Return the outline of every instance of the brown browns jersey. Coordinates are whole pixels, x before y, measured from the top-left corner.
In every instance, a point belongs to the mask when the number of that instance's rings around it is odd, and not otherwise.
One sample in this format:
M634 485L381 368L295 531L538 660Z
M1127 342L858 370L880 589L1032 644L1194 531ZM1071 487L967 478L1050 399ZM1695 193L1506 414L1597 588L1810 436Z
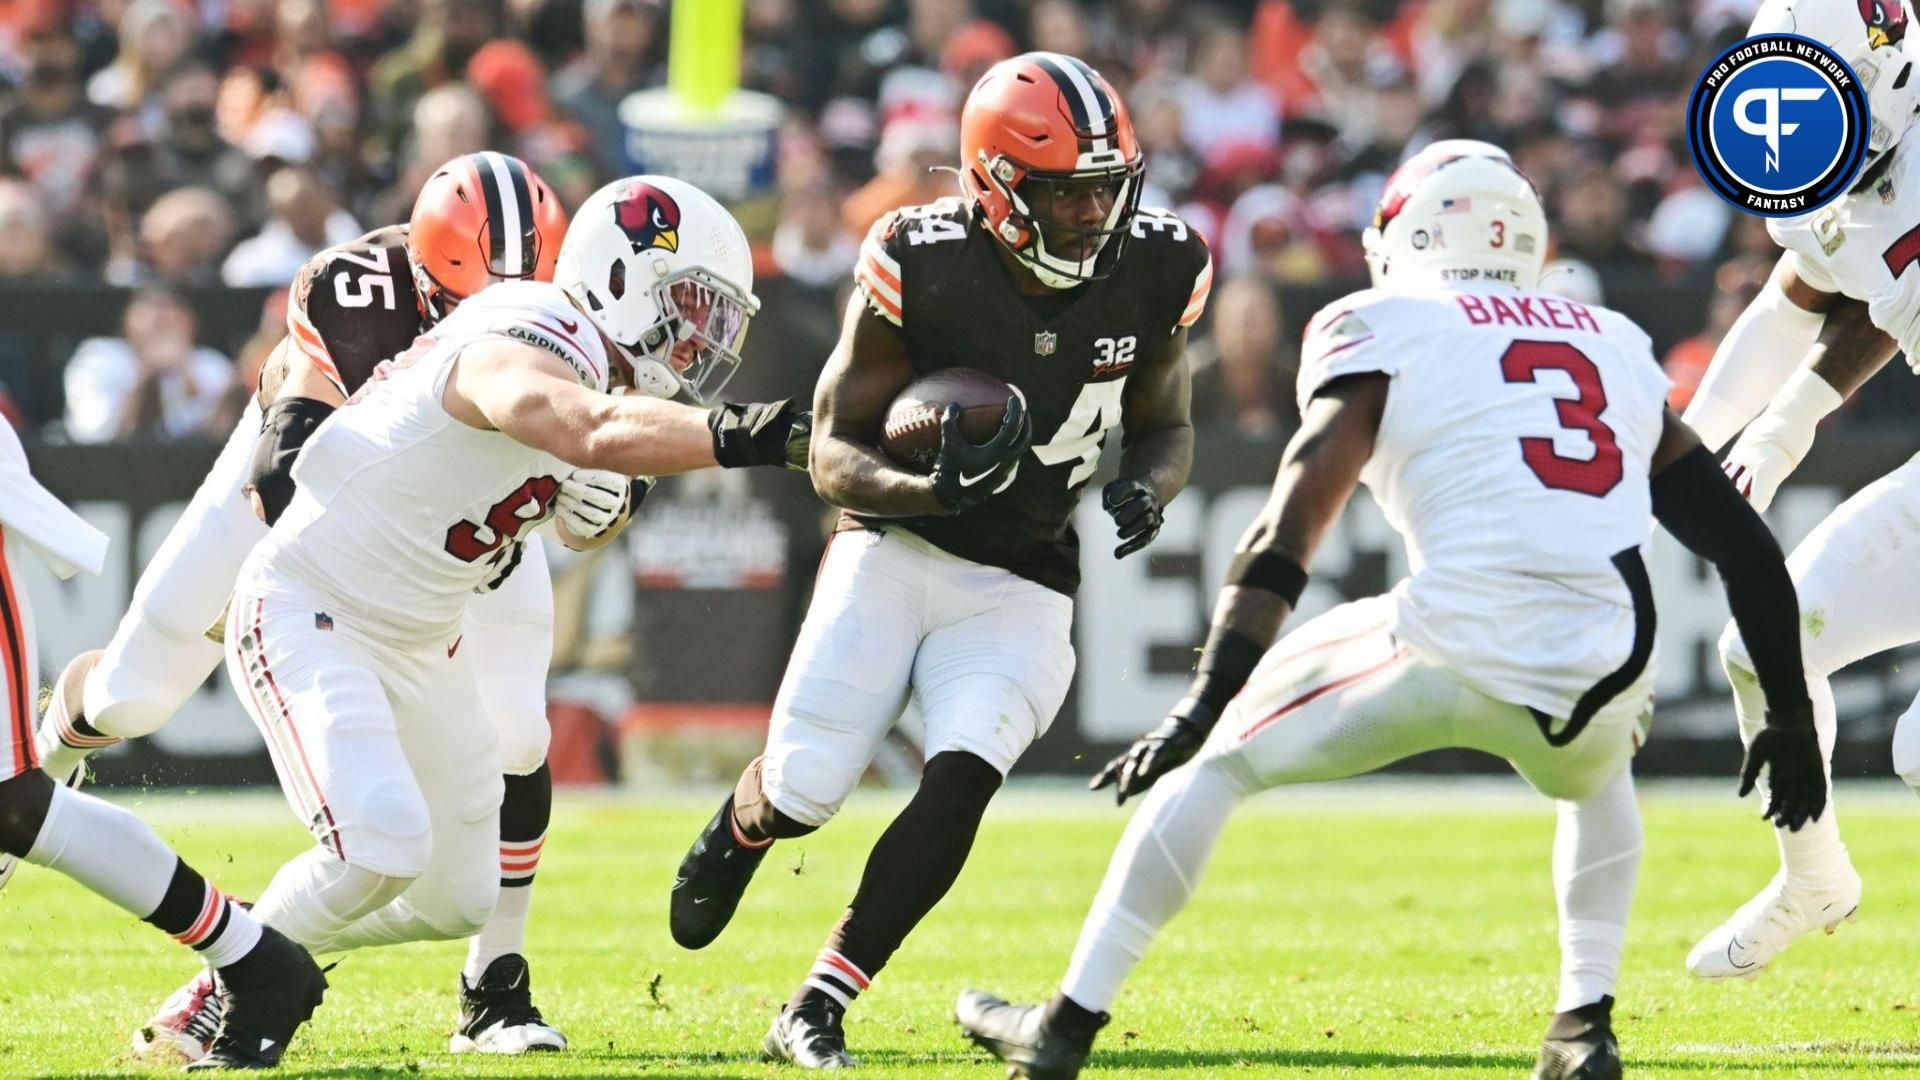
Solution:
M327 248L308 261L298 272L290 290L288 310L289 331L293 345L347 396L361 388L378 364L409 348L423 327L406 248L406 226L388 226L347 243Z
M1095 471L1108 434L1120 424L1125 383L1135 363L1159 349L1167 336L1193 324L1204 308L1213 272L1205 241L1170 211L1142 208L1111 275L1050 297L1021 296L990 235L972 222L970 206L957 197L895 211L876 224L862 245L855 280L873 311L902 329L915 376L950 367L971 367L1000 377L1021 392L1033 421L1033 444L1010 487L960 515L883 519L844 515L843 527L899 526L909 529L953 555L1002 568L1071 596L1079 584L1078 540L1071 523L1079 491Z

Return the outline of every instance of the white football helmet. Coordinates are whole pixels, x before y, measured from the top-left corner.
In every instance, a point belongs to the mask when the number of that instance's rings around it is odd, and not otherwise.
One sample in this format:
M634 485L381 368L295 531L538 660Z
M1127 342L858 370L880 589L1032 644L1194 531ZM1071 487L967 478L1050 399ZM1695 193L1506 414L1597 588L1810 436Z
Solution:
M1548 236L1545 214L1533 185L1499 146L1475 140L1457 139L1434 142L1403 163L1389 179L1377 206L1372 224L1362 235L1363 248L1375 287L1411 290L1484 280L1530 289L1537 285L1546 253Z
M1909 0L1764 0L1750 25L1749 34L1794 33L1822 43L1846 61L1866 89L1871 125L1868 147L1869 162L1897 144L1920 111L1920 81L1905 43L1913 15Z
M560 248L554 279L583 309L630 367L634 389L650 396L705 402L716 396L742 361L739 352L749 321L760 307L752 291L752 260L744 230L719 202L690 183L664 176L644 175L613 181L590 196L575 215Z

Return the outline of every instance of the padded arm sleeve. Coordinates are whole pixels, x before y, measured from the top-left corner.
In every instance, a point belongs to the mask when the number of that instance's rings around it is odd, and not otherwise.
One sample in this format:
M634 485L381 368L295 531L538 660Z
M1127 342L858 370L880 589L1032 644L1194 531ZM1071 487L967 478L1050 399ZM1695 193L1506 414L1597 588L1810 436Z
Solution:
M296 489L291 470L301 448L321 422L335 410L335 406L310 398L297 397L275 401L265 412L262 429L248 473L248 487L259 494L267 523L273 525L289 503Z
M1825 320L1825 315L1808 311L1793 303L1776 283L1770 281L1740 316L1718 346L1708 371L1683 414L1683 420L1696 431L1709 450L1720 450L1764 409L1816 342Z
M1740 496L1705 447L1697 447L1651 479L1654 516L1689 550L1713 563L1723 581L1732 615L1753 661L1766 701L1770 723L1803 716L1810 705L1803 671L1797 597L1779 545L1758 514Z

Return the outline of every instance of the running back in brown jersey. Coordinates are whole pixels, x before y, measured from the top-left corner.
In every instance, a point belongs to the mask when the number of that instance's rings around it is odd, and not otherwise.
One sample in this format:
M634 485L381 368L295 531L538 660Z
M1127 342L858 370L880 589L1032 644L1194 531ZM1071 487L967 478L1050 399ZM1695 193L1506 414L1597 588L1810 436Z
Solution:
M1165 210L1142 208L1133 219L1128 245L1110 274L1053 296L1031 297L1019 293L990 236L971 222L969 205L957 197L895 211L876 224L862 245L856 280L872 311L901 328L916 376L952 367L976 368L1006 380L1023 396L1033 421L1033 444L1010 488L963 514L880 520L845 514L841 528L904 527L956 556L1006 569L1063 593L1073 594L1079 582L1078 539L1070 522L1079 492L1095 471L1108 435L1121 422L1124 387L1134 365L1200 316L1213 276L1207 244L1178 217Z
M306 263L297 274L289 295L288 323L291 343L347 396L361 387L378 364L407 349L424 327L406 251L407 227L398 225L379 229L353 241L325 249Z

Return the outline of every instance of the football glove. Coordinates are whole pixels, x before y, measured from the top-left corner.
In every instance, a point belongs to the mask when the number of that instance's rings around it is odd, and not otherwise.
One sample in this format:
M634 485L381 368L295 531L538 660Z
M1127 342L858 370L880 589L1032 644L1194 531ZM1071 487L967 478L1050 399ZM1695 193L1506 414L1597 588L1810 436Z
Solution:
M1731 480L1756 511L1765 512L1781 485L1802 460L1814 442L1817 423L1844 403L1844 398L1821 376L1803 367L1775 395L1763 413L1744 431L1728 455L1724 468Z
M1767 769L1769 797L1763 816L1780 828L1796 831L1810 821L1818 820L1825 808L1828 792L1823 758L1810 716L1802 716L1800 723L1770 723L1759 732L1747 749L1738 793L1742 798L1753 791L1762 768Z
M621 473L595 469L576 469L562 480L554 505L560 521L570 533L582 540L598 539L620 522L630 509L634 485L633 481Z
M482 594L496 591L507 581L519 566L524 556L525 540L515 540L504 545L491 556L488 563L491 576L475 588L473 592Z
M1032 442L1032 424L1024 402L1017 394L1009 398L999 431L985 443L976 444L967 439L959 429L960 406L950 403L942 414L940 443L931 473L934 495L949 514L962 513L1009 486L1015 479L1020 460Z
M1114 758L1090 783L1090 790L1098 791L1111 785L1116 787L1116 805L1122 805L1131 796L1144 793L1162 776L1192 759L1205 742L1215 720L1209 708L1187 698L1156 728L1138 738L1126 752Z
M721 405L709 411L708 419L716 462L723 468L771 466L803 471L807 469L811 427L811 412L789 399L766 403Z
M1154 540L1163 522L1163 506L1157 494L1148 484L1136 479L1116 479L1103 488L1102 506L1115 519L1121 544L1114 551L1115 558L1123 558L1145 548Z

